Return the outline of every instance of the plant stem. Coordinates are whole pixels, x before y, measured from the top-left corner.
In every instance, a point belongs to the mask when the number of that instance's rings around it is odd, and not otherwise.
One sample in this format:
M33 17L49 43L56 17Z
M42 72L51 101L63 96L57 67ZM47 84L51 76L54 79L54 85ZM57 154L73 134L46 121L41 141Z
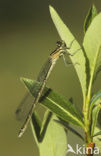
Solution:
M90 147L88 146L92 144L91 127L91 110L89 109L90 107L91 93L93 78L93 77L92 75L89 83L89 85L87 95L86 99L85 99L83 108L84 118L85 129L86 147ZM87 153L87 156L93 156L93 154L90 154L90 151L88 155ZM92 147L91 147L92 149L94 148Z
M88 92L84 105L83 109L84 117L84 121L86 133L86 142L89 143L92 141L90 129L91 123L91 111L89 110L90 106L91 92L93 77L94 76L91 76L90 83L89 82Z

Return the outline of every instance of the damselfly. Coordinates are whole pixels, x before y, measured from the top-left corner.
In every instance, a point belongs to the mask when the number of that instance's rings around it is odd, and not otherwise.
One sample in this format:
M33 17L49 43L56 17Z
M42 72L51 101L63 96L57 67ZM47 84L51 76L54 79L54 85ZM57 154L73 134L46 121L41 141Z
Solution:
M49 77L52 70L54 66L59 58L59 57L63 56L64 59L64 54L67 53L69 55L73 55L71 54L66 50L69 49L70 49L72 44L74 40L73 40L70 45L70 47L67 47L64 41L58 41L57 43L57 47L49 56L47 61L40 72L37 78L38 83L39 81L39 86L37 87L37 91L35 91L35 97L31 106L30 105L30 109L28 109L28 112L26 114L26 118L24 123L19 132L18 137L21 137L25 131L30 120L33 112L33 109L39 101L40 97L41 97L42 93L47 81L48 77ZM16 114L18 117L21 112L21 110L22 104L17 108L16 113ZM24 100L23 103L24 106L24 101L26 101L26 100L28 96L29 95L27 95ZM33 87L33 92L35 89L35 87ZM24 107L26 107L25 105Z

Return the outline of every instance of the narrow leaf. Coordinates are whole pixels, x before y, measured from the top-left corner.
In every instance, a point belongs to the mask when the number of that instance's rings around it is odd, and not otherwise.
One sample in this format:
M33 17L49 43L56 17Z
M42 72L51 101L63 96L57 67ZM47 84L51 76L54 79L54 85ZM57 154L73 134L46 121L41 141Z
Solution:
M101 135L97 135L99 136L95 136L93 139L94 144L95 142L95 146L99 148L100 154L101 152ZM94 131L94 134L98 133L100 130L97 126Z
M96 76L97 70L98 72L100 65L101 67L101 47L100 49L101 45L101 30L100 32L101 26L101 13L97 15L92 22L89 27L87 31L86 32L84 39L83 44L87 58L88 58L90 71L89 86L88 84L89 88L89 95L91 92L91 90L94 78Z
M52 115L52 113L48 111L45 112L44 116L43 121L40 122L40 118L37 112L35 110L32 115L31 126L33 134L34 137L37 138L37 141L36 141L39 146L39 142L42 142L44 138L45 134L47 130L47 128L51 119Z
M78 112L75 108L71 103L70 101L67 101L67 99L57 94L57 93L46 87L43 92L43 94L41 98L40 99L40 103L42 104L53 112L58 116L66 121L71 122L71 123L82 127L83 129L84 127L81 115ZM34 83L37 83L37 81L35 81L28 79L24 79L24 84L25 82L26 88L27 86L29 90L34 97L34 93L32 90L31 84L32 86L36 84Z
M92 5L88 12L88 13L85 19L84 26L84 34L86 32L92 21L97 14L97 10L95 6L96 5Z
M80 65L75 65L74 67L77 73L81 86L83 94L83 98L85 98L86 90L86 76L85 71L86 73L85 64L85 58L82 50L79 44L77 41L78 40L75 40L72 45L72 46L69 51L72 54L73 53L79 49L81 49L81 50L79 50L74 56L70 56L69 54L71 60L73 64L77 63ZM64 40L67 46L69 47L71 42L72 42L75 38L72 34L68 28L63 22L61 18L60 18L58 14L51 5L50 7L50 11L51 17L59 34L62 40Z
M37 93L37 92L39 89L41 85L41 84L42 83L37 81L37 84L35 80L33 84L33 80L32 82L31 80L29 84L29 79L27 79L23 77L21 78L20 78L22 82L24 82L25 85L29 92L29 89L27 88L30 88L30 92L35 95L33 96L36 97Z
M51 90L50 89L50 94L49 92L48 97L44 98L41 102L42 104L48 108L58 116L66 121L73 123L71 124L77 125L83 127L82 119L79 114L74 108L72 104L63 97L59 95L55 92Z
M91 132L91 136L95 135L94 134L94 130L97 124L98 114L101 108L101 104L99 104L96 106L95 107L92 111L92 121Z
M101 127L101 109L98 116L98 122L100 129Z
M97 92L92 98L90 104L90 109L92 110L94 106L95 106L101 103L101 90Z
M90 104L90 114L92 114L92 129L91 132L93 137L94 133L94 129L96 125L97 121L100 122L99 120L101 120L101 118L99 119L98 115L100 114L101 104L101 90L97 92L92 98Z
M101 135L101 130L99 131L92 136L94 137L100 135Z
M101 70L101 47L100 45L98 52L98 54L96 63L95 67L94 74L93 82L96 80L97 76Z

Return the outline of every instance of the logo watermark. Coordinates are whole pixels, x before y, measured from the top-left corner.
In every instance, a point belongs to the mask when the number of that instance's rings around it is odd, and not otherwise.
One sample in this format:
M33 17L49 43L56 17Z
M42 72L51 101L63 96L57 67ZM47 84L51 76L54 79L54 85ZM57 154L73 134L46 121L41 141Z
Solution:
M66 153L70 153L69 152L76 154L82 154L80 155L85 154L89 154L89 150L91 154L99 154L100 152L99 148L98 147L94 147L93 149L90 147L85 147L85 145L82 145L82 146L78 144L76 144L75 149L75 151L69 143L68 145L68 149Z

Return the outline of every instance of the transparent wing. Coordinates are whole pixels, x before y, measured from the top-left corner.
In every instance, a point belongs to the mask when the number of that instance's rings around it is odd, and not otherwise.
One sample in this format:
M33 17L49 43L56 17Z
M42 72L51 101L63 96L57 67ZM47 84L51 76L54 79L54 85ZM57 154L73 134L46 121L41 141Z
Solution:
M44 82L45 79L49 71L52 64L52 61L50 57L49 57L45 64L43 66L40 72L39 73L38 78L37 76L37 81L40 82Z
M28 112L29 112L33 104L34 97L33 96L32 97L30 93L26 93L25 97L23 98L21 102L17 108L15 113L16 115L16 119L19 120L24 120L27 116Z
M34 82L31 86L31 88L30 88L33 95L33 96L29 93L31 92L26 93L25 97L23 98L21 102L17 108L15 113L16 115L16 119L18 120L22 120L26 118L33 104L34 98L35 97L37 97L38 92L42 84L43 83L40 83L36 81L34 81Z
M71 65L72 64L70 59L67 53L66 52L64 56L63 54L63 59L65 66Z

